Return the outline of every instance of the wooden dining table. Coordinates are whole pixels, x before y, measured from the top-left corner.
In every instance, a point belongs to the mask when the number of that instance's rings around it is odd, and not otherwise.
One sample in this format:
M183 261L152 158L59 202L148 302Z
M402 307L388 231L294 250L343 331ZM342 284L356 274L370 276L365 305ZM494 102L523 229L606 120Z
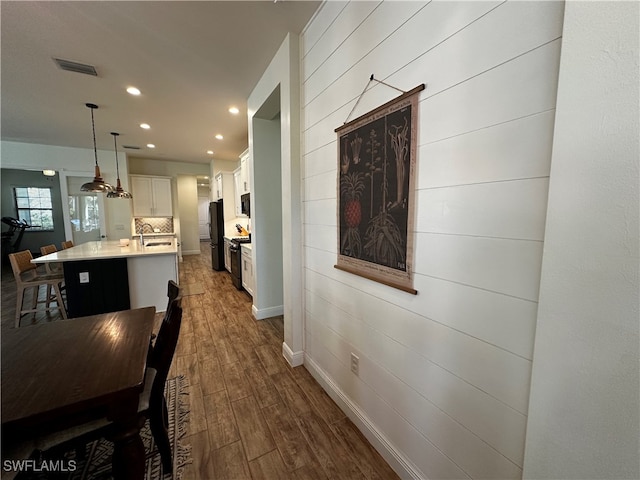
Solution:
M1 414L3 443L17 442L25 438L34 438L104 416L113 423L113 474L115 479L142 479L145 471L144 448L139 434L141 426L137 413L139 396L143 388L147 355L155 317L155 307L147 307L57 321L13 329L3 332L1 343Z

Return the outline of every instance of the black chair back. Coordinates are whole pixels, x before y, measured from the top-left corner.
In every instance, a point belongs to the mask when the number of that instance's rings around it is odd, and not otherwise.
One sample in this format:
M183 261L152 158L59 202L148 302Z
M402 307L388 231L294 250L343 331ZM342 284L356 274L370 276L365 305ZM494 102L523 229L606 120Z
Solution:
M157 337L148 366L157 370L150 397L150 403L162 402L164 393L165 384L176 349L180 331L182 318L182 309L180 306L180 299L175 299L170 305Z
M168 297L167 311L168 311L171 304L179 295L180 293L180 289L176 282L172 280L169 280L168 283L167 297Z

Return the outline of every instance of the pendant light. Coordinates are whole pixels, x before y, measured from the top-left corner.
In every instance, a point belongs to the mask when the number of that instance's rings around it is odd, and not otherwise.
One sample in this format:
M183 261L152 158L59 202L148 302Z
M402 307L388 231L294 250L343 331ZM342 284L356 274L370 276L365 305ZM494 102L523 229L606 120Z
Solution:
M110 191L107 195L108 198L123 198L128 199L133 197L130 192L124 191L121 185L121 181L119 175L119 167L117 149L117 137L120 134L116 132L111 132L114 138L114 148L116 161L117 181L117 185L115 190Z
M114 187L103 180L98 163L94 119L93 110L98 108L96 104L87 103L86 106L91 109L91 114L93 138L95 165L95 173L93 181L86 183L81 186L81 191L86 192L105 193L114 190Z

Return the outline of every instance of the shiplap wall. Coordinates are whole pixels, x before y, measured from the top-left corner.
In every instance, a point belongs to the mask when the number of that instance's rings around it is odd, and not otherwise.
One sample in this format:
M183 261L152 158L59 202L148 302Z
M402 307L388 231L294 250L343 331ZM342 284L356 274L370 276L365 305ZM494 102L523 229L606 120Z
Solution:
M560 2L353 2L325 2L301 36L301 81L304 229L305 361L312 371L358 414L398 461L393 463L403 476L430 478L521 478L546 208L564 4ZM428 85L420 97L416 195L415 270L413 295L334 269L337 251L337 150L335 129L346 120L370 75L407 91L421 83ZM368 90L349 119L354 118L396 96L398 92L377 84ZM359 355L359 377L350 372L350 352Z

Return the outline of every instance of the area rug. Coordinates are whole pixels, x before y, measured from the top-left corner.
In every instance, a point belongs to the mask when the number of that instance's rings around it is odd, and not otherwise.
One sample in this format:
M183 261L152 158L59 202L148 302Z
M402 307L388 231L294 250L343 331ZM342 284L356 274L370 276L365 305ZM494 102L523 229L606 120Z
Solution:
M168 431L173 453L173 472L164 472L160 456L151 433L148 420L140 433L145 447L146 461L145 480L181 480L184 472L184 467L191 462L191 446L182 441L186 433L189 413L188 384L184 375L167 380L165 390L165 398L167 403L169 423ZM113 444L104 438L87 443L84 459L74 451L67 452L64 457L67 462L73 460L76 466L73 472L49 474L23 472L15 478L22 480L42 480L46 479L77 480L108 480L113 478L111 468L111 460L113 449Z
M181 291L181 295L184 296L204 294L204 289L201 283L196 282L192 284L181 284L180 287Z

